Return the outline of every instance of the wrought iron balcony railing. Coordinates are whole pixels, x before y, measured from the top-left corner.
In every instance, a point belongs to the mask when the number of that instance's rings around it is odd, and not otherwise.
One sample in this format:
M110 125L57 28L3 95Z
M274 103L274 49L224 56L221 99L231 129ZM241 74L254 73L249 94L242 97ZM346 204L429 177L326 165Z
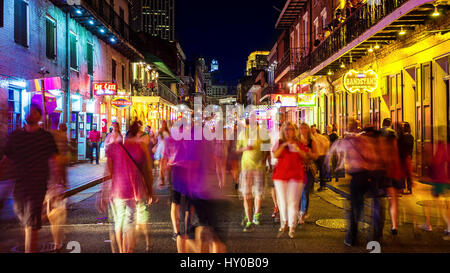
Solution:
M348 18L335 29L332 34L323 41L309 54L303 57L300 62L296 65L295 72L296 76L300 75L309 70L313 69L336 53L375 25L381 20L401 6L411 0L376 0L364 5L355 10Z
M113 7L105 0L81 0L81 4L87 7L96 13L96 17L102 20L107 24L117 33L124 39L130 43L130 35L131 29L129 25L115 12Z
M274 73L274 77L276 78L289 66L291 66L291 70L294 70L295 66L298 62L300 62L302 55L302 49L298 48L290 48L284 55L281 61L277 66L275 69Z
M135 80L133 84L135 89L133 93L137 96L158 96L166 100L175 105L178 103L178 98L176 94L169 88L167 86L160 82L158 82L158 85L153 88L147 87L147 86L143 84L143 82L139 80Z

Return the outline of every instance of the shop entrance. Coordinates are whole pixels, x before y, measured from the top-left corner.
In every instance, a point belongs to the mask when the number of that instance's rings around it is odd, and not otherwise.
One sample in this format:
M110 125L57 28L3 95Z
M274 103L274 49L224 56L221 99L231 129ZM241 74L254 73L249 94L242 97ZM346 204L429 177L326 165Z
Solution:
M416 68L416 75L421 75L416 78L416 88L415 92L416 110L416 171L419 176L429 176L429 173L427 161L427 156L432 154L433 147L432 143L433 139L432 120L432 66L431 62L420 65L420 67Z

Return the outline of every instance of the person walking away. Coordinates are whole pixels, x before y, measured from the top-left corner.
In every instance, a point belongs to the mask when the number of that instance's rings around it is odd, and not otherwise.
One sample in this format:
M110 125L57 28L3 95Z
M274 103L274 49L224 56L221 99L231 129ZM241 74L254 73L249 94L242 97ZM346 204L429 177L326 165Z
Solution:
M58 153L58 149L54 140L51 134L39 127L38 123L42 117L42 111L39 106L35 104L31 104L26 119L26 126L22 129L17 129L9 135L6 143L4 155L1 163L7 161L11 164L14 171L14 180L15 184L13 193L14 203L14 209L25 232L25 253L38 252L38 232L41 228L42 223L41 220L43 208L43 204L47 189L47 183L50 171L49 166L49 160L54 158Z
M232 140L227 140L228 144L228 155L227 159L234 185L235 190L238 190L239 186L239 182L240 154L236 152L237 138L235 133L234 136ZM237 132L237 126L238 125L234 124L234 132Z
M299 220L299 224L304 224L304 222L309 216L308 211L309 205L309 201L310 193L314 185L314 178L317 168L314 162L318 158L317 146L317 142L313 139L310 127L305 123L300 124L300 142L303 147L301 148L307 150L307 158L304 163L304 166L306 183L302 194L300 207Z
M88 139L90 142L90 152L91 158L90 163L93 164L94 151L95 149L96 155L96 163L98 166L99 162L99 146L101 139L101 135L99 131L98 132L96 126L93 126L92 130L89 132Z
M223 139L214 139L214 157L216 165L216 171L218 178L218 188L223 189L225 185L226 179L226 165L228 154L228 146L226 145L230 144L225 140L226 136L226 132L227 131L223 130ZM214 133L216 128L212 128L212 133Z
M441 126L436 130L438 131L436 139L437 140L435 152L431 155L430 162L430 171L432 190L432 194L437 204L439 212L442 216L446 225L443 240L450 240L450 172L447 167L450 163L450 147L446 139L445 133L447 132L447 127ZM426 213L426 225L422 225L421 228L430 231L432 230L430 217L429 207Z
M414 146L414 138L411 133L411 128L409 122L403 122L402 127L402 134L399 138L398 144L399 146L400 158L406 178L406 191L403 192L403 194L412 194L412 167L411 165Z
M384 160L386 175L381 187L384 188L389 198L389 210L392 224L391 233L393 235L398 235L398 221L397 217L398 213L398 198L399 192L403 189L402 180L404 177L400 162L398 146L398 136L396 131L391 128L392 124L390 117L383 120L383 126L381 130L382 140L382 145L386 150ZM396 126L397 130L400 126Z
M139 229L143 229L146 241L146 250L150 251L151 246L147 229L148 217L148 207L152 202L153 191L152 188L152 177L149 156L144 145L139 139L139 126L136 122L131 125L124 144L120 143L112 143L108 150L107 159L107 164L111 177L111 183L102 189L101 208L104 209L107 204L114 221L114 228L118 249L120 253L129 253L134 251L136 224Z
M159 186L162 187L164 186L166 179L167 169L166 171L167 159L163 158L164 153L165 141L167 139L171 136L170 135L169 129L165 120L162 121L162 126L158 133L158 140L157 144L155 148L155 160L157 160L159 164Z
M319 133L318 132L315 126L313 126L315 127L311 130L313 138L315 139L317 143L318 153L318 157L316 161L315 162L317 166L317 168L319 172L319 184L320 186L318 190L320 192L326 189L325 172L324 161L330 147L330 143L329 139L325 136Z
M242 153L241 164L241 169L240 192L243 198L245 214L242 224L244 225L244 232L250 232L254 231L256 225L260 225L261 214L260 210L264 191L264 179L266 152L261 151L261 144L263 144L257 131L256 136L251 135L249 125L250 122L248 118L246 121L246 129L239 135L236 149L238 153Z
M306 151L301 150L301 145L298 139L295 126L292 123L288 122L283 126L279 142L274 145L273 150L274 155L278 160L273 173L273 179L277 197L277 202L280 212L280 228L277 236L278 238L289 229L288 235L291 239L295 237L295 229L297 225L298 217L298 209L305 182L305 177L303 165L303 161L306 157Z
M329 153L331 149L331 148L335 142L339 139L339 137L337 133L337 127L335 123L331 124L327 124L327 136L329 140L330 144L330 148ZM333 152L330 156L329 169L329 182L334 176L336 183L338 180L338 174L336 173L337 159L337 155Z
M62 228L66 221L66 200L63 196L64 192L66 191L68 186L67 175L67 166L71 158L69 145L68 143L67 128L66 124L61 123L58 130L54 131L52 134L56 143L59 153L50 163L51 169L51 173L48 185L48 189L46 195L45 200L47 216L51 226L51 231L54 242L54 251L59 252L63 247L63 240L64 232Z
M364 208L364 196L367 191L369 191L376 196L376 184L369 182L371 172L375 170L374 162L377 162L375 146L375 138L372 138L364 134L369 134L369 130L366 132L359 132L358 124L354 118L350 118L348 122L348 129L345 137L340 144L342 149L345 150L345 163L348 167L347 172L352 177L350 183L350 211L348 217L347 231L345 237L344 244L348 246L355 246L357 242L358 225ZM378 210L374 210L373 216L378 220ZM376 228L374 228L374 233L379 234L380 230ZM374 226L377 227L379 222L374 221Z
M123 137L120 130L120 125L117 121L112 123L112 132L111 132L106 136L105 141L105 153L107 153L108 148L110 144L117 143L123 143Z

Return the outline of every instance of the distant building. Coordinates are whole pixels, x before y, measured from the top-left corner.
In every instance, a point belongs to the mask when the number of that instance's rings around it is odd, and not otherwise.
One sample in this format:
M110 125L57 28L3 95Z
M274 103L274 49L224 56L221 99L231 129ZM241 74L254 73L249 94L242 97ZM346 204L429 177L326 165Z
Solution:
M210 72L218 71L219 70L219 66L218 61L213 59L211 63L211 67Z
M135 31L148 33L154 36L171 42L175 41L175 5L174 0L132 0L132 6L131 13L133 24Z
M268 51L253 51L249 56L247 61L246 70L246 75L248 76L252 75L252 71L255 70L263 70L267 68L268 67L268 63L267 56L271 53Z

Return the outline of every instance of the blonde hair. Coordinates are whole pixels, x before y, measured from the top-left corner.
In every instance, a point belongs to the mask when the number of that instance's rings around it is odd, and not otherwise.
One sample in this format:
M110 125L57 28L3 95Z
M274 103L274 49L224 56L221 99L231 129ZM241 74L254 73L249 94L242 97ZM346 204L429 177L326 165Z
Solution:
M282 127L281 129L280 136L280 141L283 142L287 141L286 130L287 128L292 127L294 131L294 140L298 141L298 129L296 125L291 122L285 122Z
M307 138L308 142L310 140L312 140L312 134L310 126L306 123L302 123L300 126L299 135L300 133L299 138L300 140L302 136L301 133L301 127L306 127L308 131L307 134Z

